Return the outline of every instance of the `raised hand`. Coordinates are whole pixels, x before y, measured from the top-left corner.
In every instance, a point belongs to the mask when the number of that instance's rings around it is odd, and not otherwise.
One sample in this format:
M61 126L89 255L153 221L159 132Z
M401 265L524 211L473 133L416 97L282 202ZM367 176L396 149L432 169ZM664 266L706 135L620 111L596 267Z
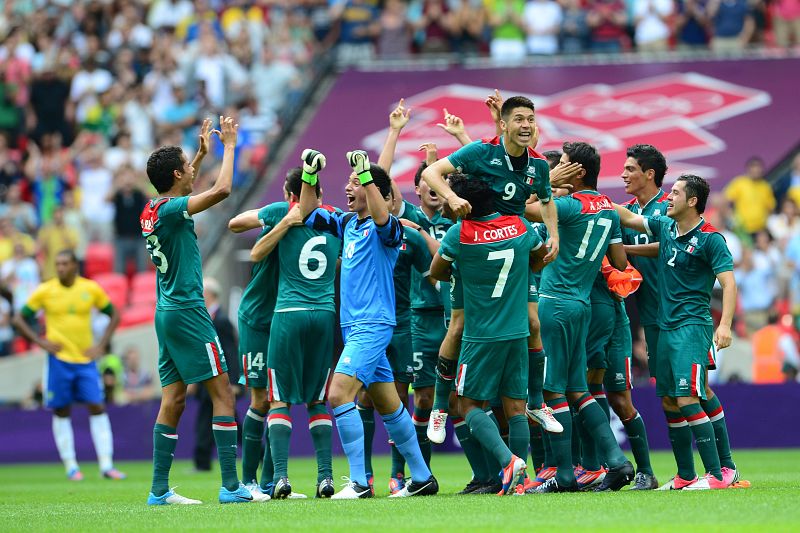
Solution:
M397 106L390 114L389 118L390 128L399 131L409 122L410 116L411 108L405 108L403 98L401 98Z
M355 173L359 175L370 170L370 164L367 152L363 150L355 150L346 153L346 155L348 162Z
M326 164L326 157L320 151L308 148L302 152L301 159L303 162L303 171L310 175L315 175L325 168Z
M489 109L495 124L501 120L501 110L503 102L503 99L498 89L495 89L494 93L489 95L486 99L484 103Z
M447 200L447 202L449 207L455 217L459 218L463 218L471 212L471 204L467 201L454 194Z
M463 120L457 116L449 113L445 107L443 110L444 116L444 123L437 123L438 126L451 135L457 137L465 133L465 128Z
M220 129L212 130L211 134L216 134L225 147L235 147L237 139L239 125L235 123L233 118L220 116Z
M428 165L432 164L438 160L438 155L436 143L432 143L423 143L418 149L418 151L425 152L426 156L426 162Z
M199 139L199 143L198 154L203 155L203 156L207 154L209 149L210 144L211 128L212 121L208 118L204 119L200 130Z

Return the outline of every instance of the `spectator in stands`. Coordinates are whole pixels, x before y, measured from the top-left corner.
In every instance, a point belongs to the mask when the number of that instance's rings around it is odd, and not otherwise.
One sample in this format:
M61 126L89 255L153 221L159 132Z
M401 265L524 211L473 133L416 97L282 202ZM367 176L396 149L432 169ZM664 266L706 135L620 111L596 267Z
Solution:
M493 60L505 62L509 61L513 62L523 59L526 54L525 37L526 37L524 16L525 0L486 0L486 5L489 25L492 30L492 37L490 43L490 55Z
M580 0L564 0L564 10L559 39L562 52L566 54L578 54L587 49L590 31L588 22L586 20L587 12L583 7Z
M775 303L778 289L777 276L777 267L769 256L764 253L745 247L741 264L735 271L735 276L739 290L739 295L741 308L747 328L750 333L764 326L767 322L768 313Z
M382 59L405 59L410 57L414 29L408 17L408 6L400 0L387 0L379 19L380 30L377 39L377 56Z
M760 157L751 157L746 164L746 173L733 179L724 190L725 196L733 205L734 212L737 225L746 233L753 235L766 227L767 218L776 206L776 200L771 185L764 179L764 163Z
M486 20L486 12L482 0L460 0L451 4L453 23L453 50L463 55L475 55L482 51L484 44Z
M107 200L113 185L113 173L103 165L103 150L101 146L97 145L84 151L78 161L79 165L78 182L80 189L80 206L86 217L87 229L91 240L110 241L112 236L113 207Z
M21 160L21 156L20 151L10 148L9 143L9 136L8 132L0 130L0 197L5 197L9 186L19 180L23 177L22 168L20 164Z
M529 54L538 54L551 55L558 53L558 35L560 31L563 18L563 13L560 4L554 0L531 0L526 3L524 14L527 34L527 50Z
M796 205L800 206L800 151L794 157L789 171L776 183L775 188L776 197L781 200L785 197L791 198Z
M338 40L338 60L346 64L354 63L364 60L371 60L375 54L374 39L380 27L378 20L380 12L375 3L368 0L341 0L333 5L333 15L336 22L333 31Z
M793 45L800 46L800 2L797 0L774 0L771 4L771 12L775 43L779 47L787 48Z
M258 59L254 61L250 69L250 75L252 82L252 93L258 103L259 109L273 116L281 111L288 102L289 87L301 76L301 72L289 58L278 58L270 47L264 47L258 54Z
M14 254L14 249L16 245L21 245L26 255L33 255L36 247L34 239L30 235L20 232L13 224L10 218L0 218L0 262L8 261Z
M753 360L753 367L752 374L753 382L758 384L779 383L783 381L794 382L797 377L797 371L800 366L800 356L797 343L799 335L792 323L792 316L787 314L779 318L779 314L774 310L769 313L768 323L752 335Z
M21 184L18 181L9 185L6 193L5 200L0 206L0 218L9 218L18 231L34 235L38 227L37 217L35 207L30 203L22 200Z
M148 26L158 30L163 28L170 29L177 27L181 22L192 17L195 8L190 0L154 0L150 5L147 20Z
M155 389L153 383L153 376L152 372L141 364L141 356L139 350L136 346L132 345L127 347L123 353L122 359L124 366L124 392L127 403L139 403L152 399L155 395Z
M598 53L618 53L624 50L629 42L626 28L627 18L624 3L620 0L594 0L587 15L587 22L591 30L591 51Z
M55 263L56 257L61 251L68 250L74 250L77 246L79 241L79 237L76 231L65 224L64 215L64 207L60 205L53 210L52 220L41 228L38 235L38 247L40 251L41 262L40 267L42 280L46 281L55 276Z
M138 186L135 172L130 166L124 166L119 170L114 188L109 195L108 200L114 207L114 235L115 257L115 271L122 274L126 274L128 262L132 261L135 272L142 272L146 267L145 248L142 243L140 217L143 208L147 201L147 197Z
M19 311L40 282L39 267L35 259L27 253L25 246L22 243L18 242L14 244L12 257L2 262L0 266L0 283L8 289L13 296L14 310Z
M12 342L14 338L14 331L11 324L11 320L13 312L11 301L6 297L8 293L4 289L3 294L0 294L0 357L6 356L12 354Z
M770 214L767 221L767 230L779 244L781 249L785 249L788 242L792 237L800 232L800 212L796 203L792 198L788 197L783 200L779 213Z
M711 22L712 30L711 49L716 52L721 53L741 52L751 40L755 29L755 22L750 10L748 0L709 0L708 7L708 15Z
M112 75L108 70L101 68L98 63L101 57L93 56L87 59L83 64L84 68L73 77L70 89L70 99L76 107L76 118L81 123L85 122L88 109L96 102L97 95L101 94L109 90L113 84L114 80Z
M633 11L633 19L635 28L634 39L637 50L643 52L662 52L668 50L671 31L669 24L674 10L673 0L634 0Z
M64 209L64 222L67 227L74 231L78 239L78 243L74 249L74 252L79 262L82 271L89 241L89 237L87 227L86 217L81 209L79 209L75 202L75 194L74 190L67 190L63 192L62 202Z
M679 49L704 49L709 45L708 33L709 21L706 6L707 0L676 0L676 5L677 15L675 19L675 26L677 45Z
M121 130L112 143L104 152L103 159L103 165L111 171L116 172L123 166L130 167L140 173L145 171L148 154L145 150L139 149L132 144L131 133L127 130Z
M442 53L450 51L450 45L456 32L454 18L445 0L423 0L421 17L415 21L415 27L421 35L420 52L425 53Z

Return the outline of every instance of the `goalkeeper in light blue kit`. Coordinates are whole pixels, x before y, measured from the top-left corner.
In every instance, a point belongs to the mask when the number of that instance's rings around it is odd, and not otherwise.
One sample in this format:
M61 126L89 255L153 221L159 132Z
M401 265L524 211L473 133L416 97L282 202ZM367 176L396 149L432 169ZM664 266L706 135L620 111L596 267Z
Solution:
M317 151L308 149L303 152L303 185L299 204L307 226L331 233L343 240L341 272L341 325L345 346L334 372L328 395L341 441L350 466L349 483L331 499L355 499L372 497L364 466L364 434L362 422L353 400L360 388L365 387L382 418L388 433L410 468L412 481L391 497L432 495L438 492L438 483L427 466L420 450L412 420L399 398L394 383L393 375L386 353L395 325L395 301L393 270L402 244L403 228L397 218L389 213L387 202L391 194L391 180L384 170L376 165L370 165L366 152L359 150L347 153L347 157L353 171L345 188L350 213L339 213L318 209L315 188L319 171L325 167L325 156Z

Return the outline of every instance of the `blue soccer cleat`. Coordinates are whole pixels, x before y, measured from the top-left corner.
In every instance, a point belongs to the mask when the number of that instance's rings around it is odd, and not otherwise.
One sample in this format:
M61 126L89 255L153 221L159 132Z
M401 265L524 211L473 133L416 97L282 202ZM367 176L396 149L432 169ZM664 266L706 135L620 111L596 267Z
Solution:
M244 484L240 483L237 489L232 491L229 490L224 487L221 487L219 493L219 501L221 504L232 503L249 503L254 501L253 496Z

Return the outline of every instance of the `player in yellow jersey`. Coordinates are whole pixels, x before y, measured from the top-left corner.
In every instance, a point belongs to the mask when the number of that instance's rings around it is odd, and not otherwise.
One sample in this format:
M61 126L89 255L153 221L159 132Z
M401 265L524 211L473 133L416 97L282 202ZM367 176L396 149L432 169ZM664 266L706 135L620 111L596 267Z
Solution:
M90 429L102 476L109 479L124 479L125 475L113 467L113 438L110 422L104 408L101 380L95 360L106 353L106 348L119 321L119 316L104 290L95 282L78 275L78 262L73 251L65 249L56 255L56 277L41 284L31 295L19 314L14 317L13 323L22 334L47 352L45 367L44 390L45 405L54 412L52 425L55 442L70 479L77 481L84 479L75 458L74 439L70 417L71 405L75 403L86 403L90 414ZM100 340L94 343L91 325L91 309L97 309L109 316L110 320ZM44 337L40 337L25 320L33 318L40 310L44 313L46 332Z

